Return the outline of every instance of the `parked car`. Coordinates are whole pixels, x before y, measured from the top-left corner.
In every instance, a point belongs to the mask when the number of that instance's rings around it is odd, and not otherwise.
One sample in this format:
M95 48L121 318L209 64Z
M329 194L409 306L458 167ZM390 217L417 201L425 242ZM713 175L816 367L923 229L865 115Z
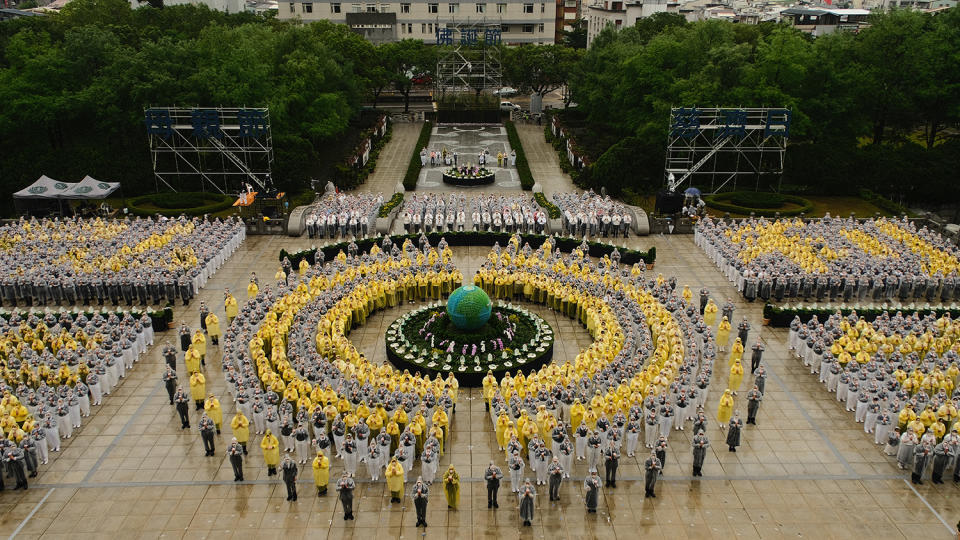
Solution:
M506 97L511 96L517 94L517 90L511 87L503 87L493 92L494 95L498 95L502 97Z
M508 101L501 101L500 106L500 110L505 112L516 111L520 111L521 107Z

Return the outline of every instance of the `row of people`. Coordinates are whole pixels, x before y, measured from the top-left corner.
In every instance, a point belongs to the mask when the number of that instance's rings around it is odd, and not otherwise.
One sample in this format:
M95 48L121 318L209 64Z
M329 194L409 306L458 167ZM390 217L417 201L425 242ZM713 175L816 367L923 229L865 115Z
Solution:
M445 195L429 194L412 194L405 200L401 217L405 232L410 233L454 231L463 231L466 227L476 231L485 231L531 233L544 233L548 214L532 198L524 196L481 195L468 199L461 194Z
M562 213L563 229L565 234L572 236L609 237L629 236L632 227L633 213L621 203L607 196L600 196L591 190L583 193L554 193L553 201Z
M959 293L960 250L938 235L907 220L891 220L884 218L860 222L850 219L832 218L828 216L808 223L798 219L767 220L763 218L751 218L735 222L706 218L697 223L695 241L748 300L760 299L781 301L792 298L870 302L910 301L951 302Z
M307 233L310 238L346 238L351 236L359 238L375 234L374 224L380 208L384 202L383 193L359 193L349 194L330 191L325 194L317 201L312 204L306 213L305 220Z
M441 166L443 165L456 167L460 166L460 154L455 150L449 150L445 147L439 150L433 149L429 149L425 147L421 150L419 155L422 167L431 166ZM492 166L494 158L498 167L516 167L516 151L512 149L510 153L503 151L498 152L494 155L490 153L489 149L484 149L476 154L476 163L480 166Z

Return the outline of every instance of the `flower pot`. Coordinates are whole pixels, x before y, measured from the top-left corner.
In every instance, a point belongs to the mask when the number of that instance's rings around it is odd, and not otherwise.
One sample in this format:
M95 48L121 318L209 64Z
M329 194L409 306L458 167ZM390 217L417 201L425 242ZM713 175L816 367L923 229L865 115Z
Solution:
M649 270L653 270L655 265L655 263L647 263L646 265L646 269Z
M770 323L770 319L768 318L763 318L762 321L762 326L768 326Z

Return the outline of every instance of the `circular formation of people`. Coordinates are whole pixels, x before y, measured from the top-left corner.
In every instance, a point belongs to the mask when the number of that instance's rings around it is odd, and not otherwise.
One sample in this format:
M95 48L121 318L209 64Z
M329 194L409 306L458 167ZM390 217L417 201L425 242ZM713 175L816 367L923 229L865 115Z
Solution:
M698 223L695 232L695 242L748 300L760 299L781 301L791 298L798 299L888 302L898 299L902 302L918 300L935 303L952 301L959 294L960 248L924 226L919 229L905 217L899 220L883 218L864 220L833 218L828 215L808 222L799 218L770 220L763 218L736 220L705 218Z
M399 212L406 231L417 235L398 245L383 237L364 252L353 241L328 261L320 249L294 262L285 258L271 282L252 273L242 301L225 289L222 311L201 302L198 329L181 322L177 340L162 343L164 388L184 430L198 430L206 456L215 456L228 428L226 452L237 482L243 482L245 469L262 466L285 483L289 502L297 500L300 471L311 474L317 497L327 497L332 483L347 521L354 519L356 481L385 482L393 504L412 497L419 526L427 527L427 499L437 483L450 509L459 507L461 476L453 464L441 470L439 458L451 452L461 385L453 372L415 372L368 360L349 338L374 313L413 303L441 301L466 282L482 288L495 300L536 304L581 325L593 340L570 361L483 378L481 394L498 451L484 471L488 508L499 508L501 482L509 489L523 525L532 525L541 488L556 502L581 461L586 512L597 513L601 490L616 489L620 460L639 456L646 497L655 498L673 433L691 428L692 476L702 476L708 447L707 424L718 421L727 451L736 452L747 424L755 424L765 390L764 346L745 317L735 323L733 301L719 305L706 288L694 291L639 264L622 265L617 252L591 259L587 242L564 254L550 236L534 250L518 233L543 232L547 214L534 198L525 196L409 193ZM154 320L145 312L78 313L20 310L20 303L155 304L180 298L186 304L245 239L245 226L235 219L23 220L0 228L0 265L6 270L2 296L18 308L0 318L0 455L8 477L21 489L126 376L154 340ZM947 470L960 482L957 378L960 373L960 323L946 316L884 312L871 321L852 313L790 323L789 348L891 456L921 484L926 477L939 484ZM951 300L958 267L957 247L907 221L879 219L861 223L828 217L815 221L747 219L732 223L706 217L697 224L695 240L749 299L793 297ZM383 196L327 193L308 212L310 237L351 239L374 234L369 227L383 202ZM604 237L627 236L633 214L618 201L590 193L554 195L567 235ZM433 247L424 233L468 230L513 233L506 245L495 244L473 276L463 276L445 239ZM716 410L705 410L718 354L729 352L718 379L726 382ZM219 397L206 389L214 370L219 370L227 392ZM206 362L211 347L219 349L220 362ZM752 382L744 388L747 348Z

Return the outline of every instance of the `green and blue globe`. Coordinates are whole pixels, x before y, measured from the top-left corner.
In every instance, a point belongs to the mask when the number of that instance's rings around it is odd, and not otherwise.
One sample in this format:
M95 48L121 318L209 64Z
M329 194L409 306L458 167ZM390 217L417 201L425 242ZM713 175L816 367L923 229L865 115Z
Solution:
M450 296L447 302L447 314L456 327L462 330L474 330L486 324L491 315L492 303L486 292L481 288L471 285L466 285L455 290Z

